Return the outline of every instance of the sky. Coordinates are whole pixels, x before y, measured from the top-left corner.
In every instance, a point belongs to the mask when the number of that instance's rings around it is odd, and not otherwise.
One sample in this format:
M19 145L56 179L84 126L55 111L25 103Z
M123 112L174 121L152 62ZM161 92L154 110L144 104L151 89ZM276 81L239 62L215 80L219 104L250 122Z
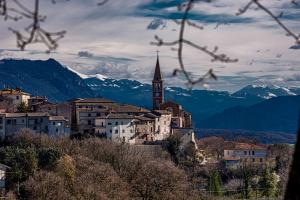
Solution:
M176 8L180 0L111 0L102 6L97 6L98 0L73 0L52 4L50 0L41 0L41 13L46 15L47 19L41 24L46 30L53 31L67 30L67 34L59 43L59 47L50 54L45 53L46 47L42 45L29 45L24 52L17 49L15 36L9 31L8 27L20 29L29 23L25 20L17 22L0 20L0 58L12 58L43 59L54 58L83 77L94 76L98 74L117 79L126 78L148 83L151 82L155 65L157 51L159 51L160 63L165 81L168 86L185 86L186 80L182 77L173 77L172 72L178 66L177 52L166 46L160 47L149 44L155 40L153 36L157 35L167 42L178 39L179 27L173 20L182 18L182 13ZM231 58L236 58L240 61L233 63L211 62L211 58L202 52L184 45L184 63L188 71L196 78L204 74L208 69L212 68L218 77L218 81L208 80L209 89L235 91L249 84L274 84L286 87L300 87L300 50L290 48L295 43L291 37L287 37L285 32L264 12L253 7L247 12L240 16L236 16L237 10L247 4L248 0L214 0L210 3L202 2L195 4L188 18L192 21L204 27L203 31L188 26L185 33L185 38L201 46L206 46L211 50L218 45L218 53L224 53ZM296 33L300 33L300 6L291 4L289 0L261 0L262 4L266 6L277 15L283 12L281 19L288 27ZM32 5L32 0L21 0L29 9Z

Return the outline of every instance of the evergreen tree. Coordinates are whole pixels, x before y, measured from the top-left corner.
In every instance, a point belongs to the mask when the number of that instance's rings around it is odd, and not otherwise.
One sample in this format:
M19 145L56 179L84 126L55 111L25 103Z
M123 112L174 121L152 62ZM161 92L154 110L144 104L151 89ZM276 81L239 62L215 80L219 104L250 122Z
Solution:
M18 106L17 108L18 112L24 113L28 111L28 107L26 103L25 102L21 102Z
M267 197L275 197L277 186L276 182L276 178L275 176L271 171L269 167L266 167L264 170L260 180L260 185L262 189L262 194Z
M222 194L222 181L221 179L218 171L215 170L211 172L209 182L209 191L215 195L217 196L221 196Z
M251 182L252 176L251 169L247 167L244 167L242 172L243 176L243 184L244 182L243 189L243 197L247 198L245 199L250 199L252 196L253 190L252 192Z

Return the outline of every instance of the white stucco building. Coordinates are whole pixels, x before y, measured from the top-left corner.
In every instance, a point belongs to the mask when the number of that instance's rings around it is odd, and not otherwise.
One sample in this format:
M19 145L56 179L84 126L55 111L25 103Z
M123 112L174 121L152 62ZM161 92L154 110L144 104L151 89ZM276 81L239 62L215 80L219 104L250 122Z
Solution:
M30 98L30 94L24 92L20 89L18 88L14 89L6 88L7 89L0 90L0 96L10 99L12 99L13 105L16 106L20 105L23 101L26 105L28 105L28 101Z
M135 143L134 138L136 133L135 116L127 114L112 114L114 113L110 114L105 117L100 117L95 119L95 133L103 136L113 141L118 142Z

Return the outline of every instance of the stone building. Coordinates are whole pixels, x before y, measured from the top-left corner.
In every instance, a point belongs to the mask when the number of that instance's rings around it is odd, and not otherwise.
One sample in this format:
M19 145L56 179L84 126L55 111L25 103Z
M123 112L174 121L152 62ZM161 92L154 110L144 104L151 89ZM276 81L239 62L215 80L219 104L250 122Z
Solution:
M3 140L6 137L11 137L13 136L22 129L30 129L37 133L43 134L47 134L50 136L59 136L57 135L64 136L69 135L70 131L69 127L67 125L66 121L63 116L57 117L50 116L48 113L0 113L0 136Z
M160 68L159 59L158 55L157 58L154 75L152 82L152 101L153 105L152 109L153 111L158 110L166 110L172 113L172 125L171 123L172 128L191 128L192 126L192 121L191 114L185 111L180 104L176 103L173 101L168 101L164 102L164 89L163 80Z
M123 142L130 143L134 144L136 142L134 141L136 134L136 127L135 120L136 122L135 116L127 114L115 114L111 113L104 117L99 117L95 119L95 130L96 134L101 135L115 142Z
M166 110L172 113L172 128L192 128L192 123L191 114L183 110L182 106L179 104L172 101L168 101L161 104L161 108L162 110Z
M30 94L27 93L22 91L20 88L13 89L9 88L5 88L5 89L0 90L0 101L6 101L6 103L8 103L7 107L1 108L4 109L8 112L15 112L17 111L17 107L23 102L27 105L28 105L28 101L30 97Z
M144 114L151 112L144 108L139 107L127 104L123 104L117 103L107 99L99 98L95 99L80 99L73 101L72 112L72 129L77 132L89 134L94 134L98 132L95 129L95 122L96 118L109 116L107 115L111 114L125 114L135 116L140 116Z
M231 146L232 147L227 147L224 151L224 158L223 158L227 167L239 167L244 165L253 164L260 164L258 165L265 164L267 161L267 148L263 145L262 145L243 143L234 142Z

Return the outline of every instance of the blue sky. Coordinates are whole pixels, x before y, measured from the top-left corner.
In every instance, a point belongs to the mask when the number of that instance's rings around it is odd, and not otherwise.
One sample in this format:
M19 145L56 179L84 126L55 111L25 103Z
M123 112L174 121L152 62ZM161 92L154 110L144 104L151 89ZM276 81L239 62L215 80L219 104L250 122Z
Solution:
M179 27L171 19L179 19L183 14L177 10L178 0L112 0L100 7L96 6L97 0L73 0L52 5L50 1L42 0L41 11L47 15L47 19L43 25L46 29L55 31L63 29L67 31L66 37L59 42L60 46L56 51L50 54L44 54L45 47L40 45L28 46L27 51L23 52L15 51L15 37L8 31L8 27L23 27L22 23L0 21L0 58L12 57L19 58L40 59L55 58L63 64L84 75L102 74L114 78L127 78L134 79L144 82L150 82L154 68L156 57L156 51L159 50L162 69L167 85L184 86L185 81L179 77L175 78L171 76L173 69L178 67L177 54L168 47L157 47L149 44L154 40L154 36L158 35L168 41L177 40ZM190 15L190 20L203 26L205 30L199 30L192 28L187 28L186 37L197 44L205 46L211 49L218 45L220 53L225 53L230 57L239 59L238 63L226 63L210 62L210 57L196 50L186 46L184 48L184 61L187 68L196 77L206 72L209 68L213 68L219 77L219 81L210 81L209 85L211 89L234 91L246 85L254 83L270 83L290 87L295 86L300 88L300 50L289 49L294 43L290 37L285 36L285 32L281 29L263 12L254 7L242 16L235 15L239 8L246 4L247 0L215 0L210 3L199 2L195 5ZM291 5L289 0L274 1L268 0L261 0L261 3L269 7L271 11L277 14L283 12L282 21L295 32L300 32L300 6ZM159 25L157 29L147 30L148 25L154 21ZM23 0L27 6L32 6L29 0ZM217 23L221 24L216 29Z

